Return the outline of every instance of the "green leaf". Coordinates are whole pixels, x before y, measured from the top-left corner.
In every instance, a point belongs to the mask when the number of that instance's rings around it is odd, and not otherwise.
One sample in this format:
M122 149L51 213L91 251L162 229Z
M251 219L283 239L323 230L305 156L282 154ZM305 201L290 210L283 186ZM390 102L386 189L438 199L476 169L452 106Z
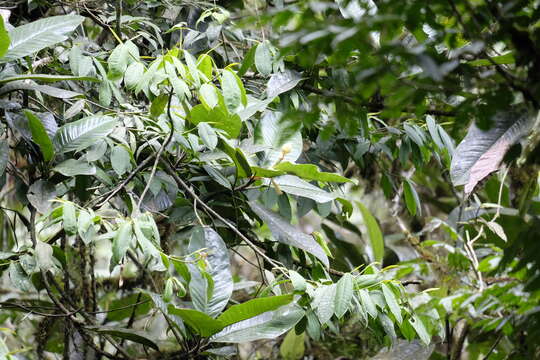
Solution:
M408 321L415 330L419 337L425 345L429 345L431 341L431 337L426 329L425 325L417 314L414 314Z
M129 152L125 148L125 147L121 145L117 145L112 149L110 158L111 160L111 165L114 171L120 176L131 170L132 166L131 165L131 160Z
M77 232L77 225L76 210L75 205L71 202L65 202L63 205L63 214L62 212L63 220L63 225L64 229L68 235L75 235Z
M9 160L9 145L7 140L5 139L0 139L0 177L3 175Z
M276 310L276 309L289 303L294 299L292 293L287 295L273 296L269 297L255 298L241 304L233 305L218 317L217 320L221 321L225 326L254 317L268 311Z
M3 17L0 16L0 59L5 55L8 50L10 43L10 38L8 33L5 27Z
M266 76L272 74L272 69L273 57L270 49L270 45L268 41L265 41L260 43L257 47L255 51L254 60L255 65L257 69L261 74Z
M224 139L220 139L218 143L219 149L229 156L234 163L236 167L237 175L240 178L247 178L252 176L252 172L251 167L248 162L240 148L234 148L230 145Z
M370 316L375 319L376 317L377 319L378 312L374 303L369 294L367 290L363 289L359 289L359 299L362 305Z
M45 128L40 119L36 115L26 109L24 112L28 120L28 123L32 134L32 138L35 143L38 144L43 155L44 160L48 162L51 161L54 156L54 148L52 142L47 133Z
M9 277L14 287L26 293L30 292L34 290L34 286L30 280L30 278L25 272L20 263L13 261L9 266L9 271L8 269Z
M132 235L132 223L129 221L123 221L120 225L113 240L112 249L112 256L110 261L111 269L121 261L125 255L131 243Z
M198 132L200 137L203 142L210 150L214 150L216 147L218 143L218 137L216 133L212 127L207 123L206 122L202 122L197 125Z
M213 64L212 58L209 55L205 54L201 54L198 59L197 62L197 67L200 72L210 81L212 80Z
M199 88L199 93L201 102L204 104L207 109L212 109L217 105L219 100L217 91L218 91L214 85L205 83Z
M64 15L60 16L51 16L14 28L9 34L11 41L8 51L2 59L0 59L0 63L15 60L34 53L45 48L66 40L67 38L66 34L72 31L84 21L84 17L76 15Z
M303 148L303 143L302 136L298 128L297 124L287 121L278 113L267 111L257 125L255 131L255 143L264 145L269 148L265 153L266 157L265 164L268 167L272 167L280 162L287 161L294 163L299 157Z
M421 206L420 202L419 197L414 187L408 179L404 179L403 184L404 196L407 209L412 216L416 216L417 210L420 216L421 214Z
M469 65L474 66L493 66L493 64L497 64L501 65L504 64L514 64L515 62L515 58L513 52L509 52L507 53L502 55L491 57L491 61L488 59L478 59L465 62Z
M96 167L93 165L79 159L69 159L55 166L52 170L62 174L69 177L79 175L96 175Z
M209 227L198 227L193 231L189 245L189 252L193 253L199 250L203 249L207 255L206 260L207 265L206 272L210 275L213 282L213 288L206 304L203 304L199 310L204 310L205 313L213 317L218 316L226 306L229 300L233 290L233 285L228 249L220 235L216 231Z
M273 183L278 185L280 190L287 193L312 199L316 202L321 203L326 203L333 200L337 198L337 194L328 192L301 179L295 176L291 175L285 175L274 178Z
M290 304L282 307L277 310L266 312L257 316L228 326L210 338L210 342L222 342L241 343L264 339L272 339L277 337L284 333L293 327L301 320L305 313L302 308L295 304Z
M39 91L37 92L43 93L52 97L63 99L71 98L83 95L82 94L75 92L58 88L56 87L45 85L40 85L30 80L19 80L17 81L13 81L5 85L0 88L0 95L2 95L18 90Z
M110 326L88 326L85 328L96 332L100 334L105 334L124 339L147 346L155 350L159 351L159 347L154 341L149 338L149 334L142 331L133 330Z
M295 290L295 291L299 291L301 292L306 290L307 284L306 280L297 272L293 270L289 270L289 275L292 285Z
M295 164L288 161L278 163L273 169L286 172L297 176L306 180L312 180L324 182L339 182L337 183L354 182L338 174L333 173L321 172L316 165L312 164Z
M139 61L139 51L136 45L129 40L124 43L118 45L112 52L107 61L108 63L108 78L111 80L116 80L121 79L126 71L127 67L131 64Z
M84 81L99 82L99 79L94 77L84 76L57 75L41 74L25 74L23 75L12 76L0 79L0 84L6 83L14 81L25 80L36 80L47 83L63 81L69 80L80 81Z
M362 214L363 219L364 223L367 228L371 246L373 252L374 260L378 262L382 262L384 254L384 242L381 230L376 220L369 210L361 203L357 201L357 204Z
M351 303L353 294L353 279L350 273L345 273L342 277L337 283L336 287L335 304L335 315L340 319L347 311Z
M284 360L297 360L301 359L304 355L305 349L304 340L305 334L303 331L301 334L297 335L294 329L288 332L283 341L280 347L280 353L283 359Z
M324 325L329 322L335 311L336 297L336 284L331 284L329 285L322 285L315 289L313 301L311 305L313 309L314 308L320 323Z
M189 72L189 75L191 78L196 87L199 87L200 83L200 78L196 64L196 61L194 57L186 50L184 50L184 55Z
M260 217L263 222L267 224L275 239L282 243L299 248L315 256L327 267L329 266L328 258L322 247L317 243L313 237L298 230L287 221L274 212L260 205L255 201L250 201L249 204L252 210Z
M176 308L171 305L168 308L169 313L181 317L184 322L189 326L198 334L204 337L208 337L220 331L224 326L219 319L214 319L206 314L200 311L192 309L182 308Z
M385 301L388 306L388 307L398 323L401 324L403 320L401 313L401 310L395 296L394 292L384 283L380 285L382 286L381 287Z
M223 109L217 106L210 110L207 109L204 104L198 104L191 109L189 116L189 120L196 125L202 122L210 123L214 128L223 130L229 138L237 138L240 134L242 126L242 122L239 116L235 114L233 115L229 114Z
M241 99L242 95L235 76L231 70L224 70L220 79L225 105L227 109L230 113L234 113L240 105L242 101Z
M257 50L257 45L251 47L245 55L241 66L237 74L240 77L244 76L245 74L254 63L256 48Z
M94 144L108 135L112 131L116 124L117 120L113 117L97 115L84 118L74 122L69 123L59 128L53 140L57 153L64 153L72 151L80 151Z
M139 62L134 62L128 66L125 72L124 78L124 82L127 88L131 90L134 90L140 82L145 70L144 64Z

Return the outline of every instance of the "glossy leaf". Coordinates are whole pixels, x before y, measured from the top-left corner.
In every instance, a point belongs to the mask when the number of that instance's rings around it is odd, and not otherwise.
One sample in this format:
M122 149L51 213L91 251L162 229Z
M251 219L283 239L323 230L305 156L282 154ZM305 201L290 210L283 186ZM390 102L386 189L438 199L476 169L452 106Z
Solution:
M342 318L349 308L352 300L353 294L353 279L351 273L345 273L337 283L336 285L335 304L335 314L337 318Z
M296 325L304 315L304 310L296 304L292 304L281 307L277 310L267 312L257 316L231 325L226 327L221 331L210 338L210 342L222 342L241 343L264 339L272 339L284 333Z
M74 159L68 159L57 165L52 170L69 177L79 175L96 175L96 167L93 165L83 161Z
M278 163L275 167L274 165L274 169L298 176L299 177L306 180L312 180L326 182L337 182L337 183L354 182L338 174L325 172L321 172L317 166L312 164L295 164L288 161Z
M301 179L295 176L289 175L285 175L274 178L274 184L277 184L280 190L290 194L312 199L318 203L326 203L333 200L337 198L337 194L328 192Z
M220 331L224 326L222 322L218 319L214 319L208 315L203 312L197 310L184 308L176 308L170 305L168 308L169 313L181 317L184 322L189 326L198 334L204 337L208 337Z
M130 221L125 221L120 224L113 240L112 246L111 269L122 260L130 246L132 235L132 225Z
M58 131L53 140L57 153L64 153L72 151L80 151L92 145L97 141L108 135L112 131L116 124L116 119L108 116L101 116L97 115L95 116L87 117L74 122L69 123L61 127Z
M221 321L225 326L257 316L265 312L275 310L291 302L293 299L293 295L280 295L276 296L257 298L249 300L241 304L233 305L218 317L217 320Z
M5 55L9 47L10 43L10 38L8 33L5 27L3 17L0 16L0 59Z
M5 62L15 60L34 53L45 48L67 39L66 34L71 32L84 21L84 17L76 15L64 15L60 16L52 16L35 21L15 28L9 34L11 41L7 52L4 57L0 59L0 62Z

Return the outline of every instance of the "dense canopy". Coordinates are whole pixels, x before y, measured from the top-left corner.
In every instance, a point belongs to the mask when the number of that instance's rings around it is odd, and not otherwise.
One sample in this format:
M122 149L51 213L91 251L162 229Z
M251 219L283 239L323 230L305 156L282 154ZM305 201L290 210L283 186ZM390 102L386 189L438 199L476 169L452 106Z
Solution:
M540 357L540 160L540 5L539 1L451 0L272 0L183 1L7 0L0 3L0 359L452 359L534 359Z

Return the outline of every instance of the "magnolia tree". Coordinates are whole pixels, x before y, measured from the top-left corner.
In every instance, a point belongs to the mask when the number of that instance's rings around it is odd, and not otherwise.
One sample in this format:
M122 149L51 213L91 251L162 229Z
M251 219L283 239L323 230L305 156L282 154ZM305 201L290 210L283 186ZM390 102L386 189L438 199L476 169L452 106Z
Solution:
M396 3L388 1L198 3L118 0L110 4L93 1L70 2L14 1L1 10L0 27L0 273L0 354L7 359L70 359L305 358L366 357L377 353L395 358L501 359L537 356L539 277L536 234L540 233L536 119L539 105L538 3L524 1L506 5L483 1L474 3L446 1Z

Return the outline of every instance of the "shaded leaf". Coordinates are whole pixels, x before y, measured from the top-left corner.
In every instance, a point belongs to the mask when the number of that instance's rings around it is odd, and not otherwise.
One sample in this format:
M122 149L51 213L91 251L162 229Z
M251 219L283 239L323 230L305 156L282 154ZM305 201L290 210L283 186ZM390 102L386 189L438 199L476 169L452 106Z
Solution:
M79 175L96 175L96 167L93 165L88 163L81 160L73 159L69 159L57 165L52 170L69 177Z
M280 190L284 192L303 197L309 198L319 203L326 203L333 200L337 198L337 194L328 192L301 179L295 176L289 175L285 175L274 178L274 183L278 185Z
M329 266L328 258L322 247L317 243L313 237L300 231L276 213L260 205L254 201L250 201L249 204L252 210L260 217L263 222L267 224L276 240L282 243L299 248L317 257L325 266Z
M345 273L342 277L336 284L335 307L335 315L339 318L343 317L343 316L349 308L352 299L353 293L353 279L351 273Z
M534 116L530 112L515 109L507 111L500 111L493 116L489 130L482 130L474 124L471 126L466 136L456 149L452 159L450 175L454 186L465 185L465 193L471 193L475 186L487 176L498 169L501 162L508 149L528 133L532 125Z
M364 223L367 228L371 246L373 252L374 260L381 263L384 255L384 242L381 230L376 220L369 210L361 203L357 201L357 204L362 214L363 219Z
M118 327L108 326L88 326L87 329L94 331L101 334L105 334L124 339L144 345L152 348L155 350L159 350L158 345L154 341L150 339L149 334L144 332L130 329L126 329Z
M26 109L24 112L28 120L29 127L31 131L33 141L38 144L43 155L44 160L48 162L54 157L54 148L52 142L47 133L45 128L40 119L36 115Z

